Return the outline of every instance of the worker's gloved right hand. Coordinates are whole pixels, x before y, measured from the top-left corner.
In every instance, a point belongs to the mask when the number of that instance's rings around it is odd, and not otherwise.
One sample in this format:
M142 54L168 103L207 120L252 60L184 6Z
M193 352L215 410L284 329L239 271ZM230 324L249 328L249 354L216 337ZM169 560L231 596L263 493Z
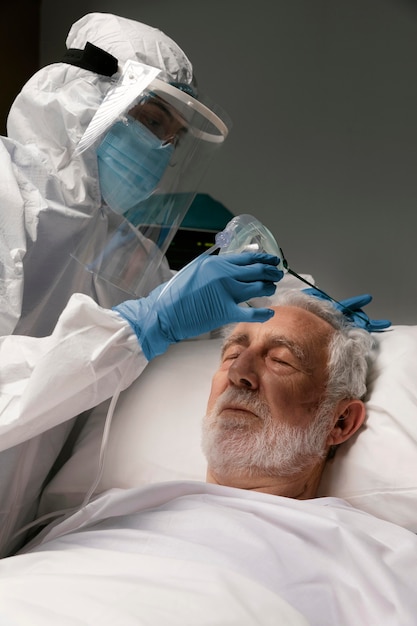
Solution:
M149 360L166 351L169 344L199 335L229 323L266 321L273 316L273 310L265 308L242 307L237 305L253 298L272 295L275 291L275 285L283 276L283 272L277 269L279 259L273 255L262 253L241 253L215 256L202 255L187 265L169 281L158 287L145 298L123 302L113 309L126 319L135 332L145 356Z

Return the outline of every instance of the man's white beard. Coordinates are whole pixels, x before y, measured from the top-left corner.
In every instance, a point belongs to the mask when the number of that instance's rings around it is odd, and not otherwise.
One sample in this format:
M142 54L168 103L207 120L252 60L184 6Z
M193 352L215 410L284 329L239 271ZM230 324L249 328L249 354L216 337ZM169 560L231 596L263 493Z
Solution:
M305 429L272 419L268 405L253 391L242 389L228 388L218 399L212 411L204 417L202 433L202 448L207 460L209 468L216 473L248 474L252 476L289 476L301 471L325 456L326 452L326 441L331 427L330 423L332 415L331 407L325 401L320 405L312 422ZM230 413L223 419L217 418L223 408L232 404L239 406L255 413L260 418L239 412L234 415Z

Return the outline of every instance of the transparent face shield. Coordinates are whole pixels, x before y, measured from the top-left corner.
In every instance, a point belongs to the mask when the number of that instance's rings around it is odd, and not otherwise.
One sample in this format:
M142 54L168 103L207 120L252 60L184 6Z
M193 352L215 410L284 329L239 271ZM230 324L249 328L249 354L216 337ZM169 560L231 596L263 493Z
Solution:
M216 106L194 98L188 85L181 86L185 90L156 78L159 70L130 60L126 65L120 80L108 93L75 150L75 157L92 148L96 151L100 189L103 200L102 214L106 216L107 230L85 236L74 256L88 271L94 273L102 281L116 286L129 296L137 297L148 293L150 279L162 262L165 253L195 196L201 181L213 156L222 145L228 133L228 123L223 112Z

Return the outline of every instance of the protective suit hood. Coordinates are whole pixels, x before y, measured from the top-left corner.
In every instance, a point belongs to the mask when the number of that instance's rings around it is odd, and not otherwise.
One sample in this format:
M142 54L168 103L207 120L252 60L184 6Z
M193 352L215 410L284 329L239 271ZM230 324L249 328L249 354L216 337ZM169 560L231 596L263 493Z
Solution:
M68 48L84 48L86 43L90 42L113 55L119 60L119 66L123 65L126 60L133 59L160 68L162 72L159 77L167 81L178 82L190 84L193 76L192 65L184 53L175 42L158 29L138 22L114 15L102 13L87 14L75 23L70 30L66 43Z
M7 125L8 137L26 147L24 159L26 164L30 155L31 164L25 168L29 180L35 179L38 188L40 178L43 184L40 189L42 195L52 196L63 203L68 208L77 206L77 211L91 210L101 204L100 194L97 178L97 164L95 152L91 151L73 159L73 151L110 87L118 77L119 71L111 78L61 62L44 67L29 80L15 100L9 113ZM133 59L162 69L160 76L163 80L191 84L193 75L192 65L187 57L175 42L160 30L132 20L107 13L90 13L80 19L71 27L66 42L67 48L83 49L88 41L117 58L120 70L128 59ZM39 174L40 163L46 171Z

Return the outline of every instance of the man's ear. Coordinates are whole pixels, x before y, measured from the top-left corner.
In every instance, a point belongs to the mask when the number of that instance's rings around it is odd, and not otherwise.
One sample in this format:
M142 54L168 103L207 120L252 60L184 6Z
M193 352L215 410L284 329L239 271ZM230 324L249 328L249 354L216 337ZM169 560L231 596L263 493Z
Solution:
M364 403L360 400L344 400L339 403L336 415L336 420L327 440L327 445L330 446L338 445L349 439L362 425L365 419L366 411Z

